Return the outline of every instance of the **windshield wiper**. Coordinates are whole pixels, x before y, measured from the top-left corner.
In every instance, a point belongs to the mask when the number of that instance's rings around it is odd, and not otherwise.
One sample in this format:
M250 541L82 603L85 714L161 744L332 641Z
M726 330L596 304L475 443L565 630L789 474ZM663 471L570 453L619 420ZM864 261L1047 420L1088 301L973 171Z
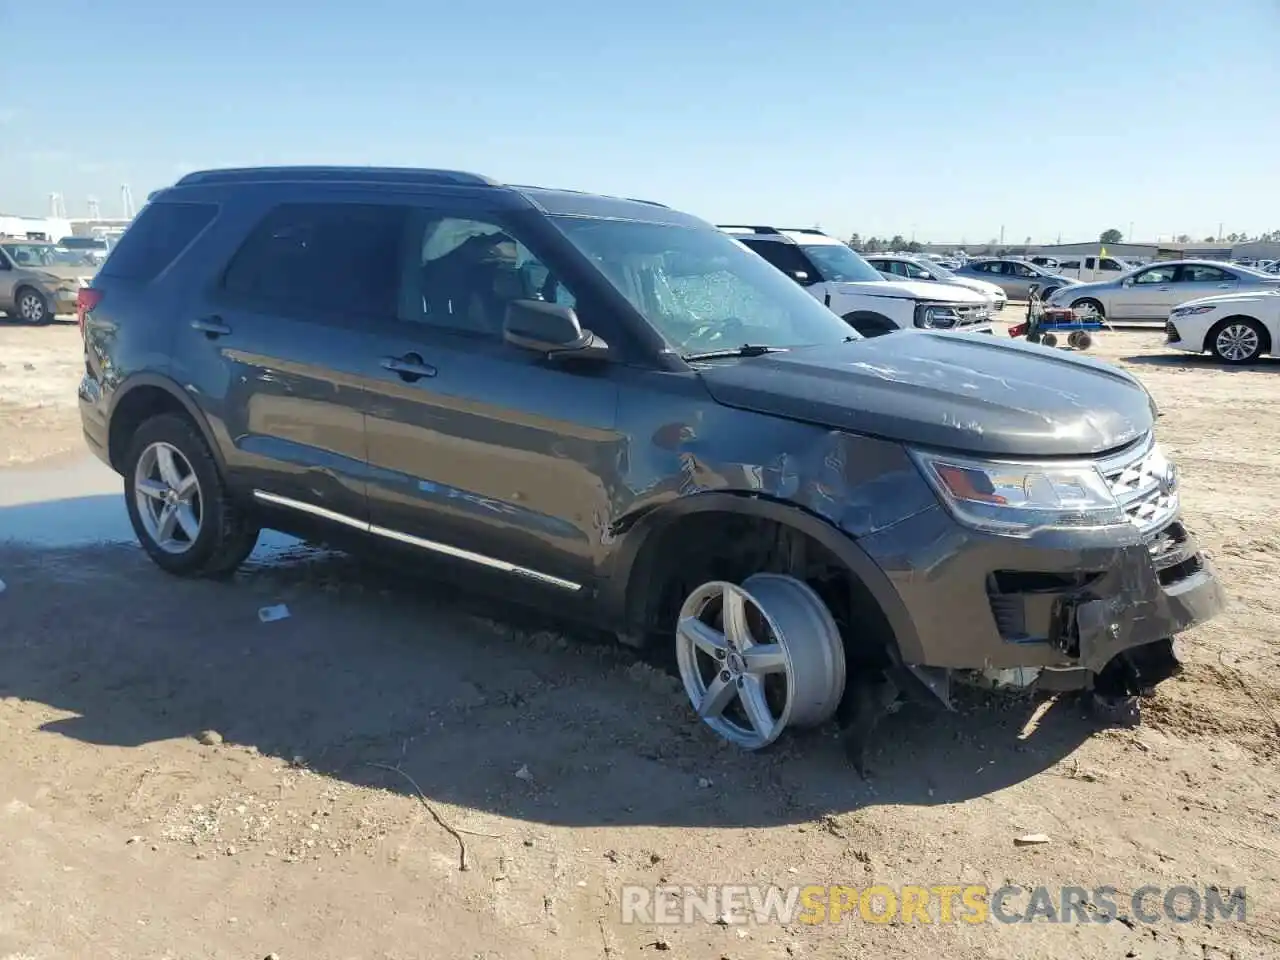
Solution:
M682 355L681 359L687 362L694 361L723 358L754 357L776 352L786 352L786 348L755 344L744 344L739 347Z

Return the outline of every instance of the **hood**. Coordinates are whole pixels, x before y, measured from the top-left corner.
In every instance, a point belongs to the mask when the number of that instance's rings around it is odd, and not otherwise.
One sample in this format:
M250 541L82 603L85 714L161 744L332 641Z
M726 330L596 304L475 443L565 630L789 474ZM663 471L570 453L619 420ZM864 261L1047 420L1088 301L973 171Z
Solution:
M81 277L91 278L97 270L93 265L75 266L60 265L38 266L26 265L23 269L33 272L54 276L61 280L65 280L78 282Z
M1005 291L996 284L974 278L958 276L954 279L940 282L954 286L961 286L967 289L973 290L985 295L1002 299L1006 296Z
M1000 340L991 335L904 331L832 346L811 347L739 360L708 362L699 372L712 398L724 405L927 447L951 449L973 454L1015 457L1089 456L1120 447L1147 433L1153 425L1153 402L1141 384L1130 375L1103 362L1020 341Z
M1239 305L1273 301L1280 296L1280 279L1275 289L1259 290L1222 294L1198 298L1178 304L1177 309L1194 306Z
M972 290L954 284L935 281L886 280L882 281L836 282L828 284L833 292L845 291L859 294L904 299L951 302L965 304L984 304L986 299Z

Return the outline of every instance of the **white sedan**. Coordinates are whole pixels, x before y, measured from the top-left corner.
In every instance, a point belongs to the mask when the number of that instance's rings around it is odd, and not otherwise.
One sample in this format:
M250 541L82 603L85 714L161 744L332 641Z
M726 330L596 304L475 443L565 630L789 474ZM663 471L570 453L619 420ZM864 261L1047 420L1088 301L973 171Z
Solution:
M1172 348L1198 354L1208 351L1224 363L1243 364L1255 361L1264 354L1277 355L1277 345L1280 341L1280 289L1270 291L1230 294L1192 300L1175 307L1171 312L1166 328L1168 344Z

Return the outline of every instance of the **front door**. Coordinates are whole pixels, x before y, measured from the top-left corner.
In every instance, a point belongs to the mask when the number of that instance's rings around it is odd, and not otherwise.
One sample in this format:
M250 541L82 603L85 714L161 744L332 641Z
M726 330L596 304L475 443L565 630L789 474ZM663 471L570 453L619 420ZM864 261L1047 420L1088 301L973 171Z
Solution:
M573 297L498 214L443 206L412 208L402 260L397 319L376 325L379 353L386 365L371 390L367 409L370 515L375 534L574 595L591 582L608 527L615 477L628 452L617 422L618 390L611 365L560 364L505 343L501 332L506 304L515 299L545 299L573 306Z
M1138 320L1165 319L1179 300L1174 283L1178 269L1176 265L1157 265L1140 272L1133 277L1131 285L1121 288L1113 298L1108 313L1111 320Z

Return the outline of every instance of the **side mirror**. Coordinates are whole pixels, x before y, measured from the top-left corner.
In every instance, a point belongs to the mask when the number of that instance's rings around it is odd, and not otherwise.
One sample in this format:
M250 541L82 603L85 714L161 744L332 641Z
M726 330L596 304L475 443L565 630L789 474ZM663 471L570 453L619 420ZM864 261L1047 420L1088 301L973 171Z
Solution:
M558 304L536 300L515 300L508 304L504 324L504 341L521 348L548 355L593 353L602 356L608 349L607 344L589 331L583 330L574 309Z

